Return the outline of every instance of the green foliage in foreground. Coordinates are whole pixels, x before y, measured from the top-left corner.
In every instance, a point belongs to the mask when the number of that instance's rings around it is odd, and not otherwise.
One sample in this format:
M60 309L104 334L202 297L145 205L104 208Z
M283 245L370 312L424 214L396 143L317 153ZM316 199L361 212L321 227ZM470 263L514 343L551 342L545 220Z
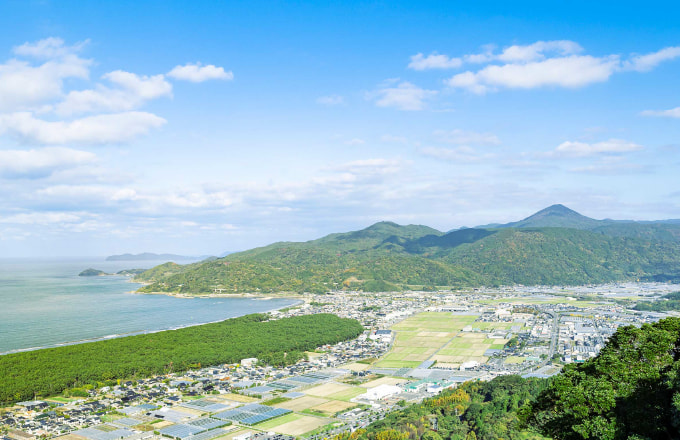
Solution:
M34 398L35 394L45 396L57 394L67 389L118 378L146 377L157 374L183 371L195 367L237 362L244 358L255 357L263 361L275 364L292 364L303 358L304 352L325 344L332 344L357 337L364 330L360 323L352 319L345 319L329 314L320 314L294 317L272 321L265 321L269 316L262 314L253 314L220 322L174 330L61 347L9 354L0 356L0 402L7 403Z
M652 302L641 302L637 303L634 309L640 311L652 311L657 312L676 311L680 311L680 292L673 292L675 293L670 293L661 297L663 299L658 301Z
M335 440L349 440L349 436L359 440L440 440L444 439L461 440L472 438L495 440L496 439L541 439L541 435L518 428L517 410L533 398L547 386L547 381L540 379L523 379L518 376L502 376L488 382L466 382L454 390L446 390L439 395L390 414L384 419L373 423L367 429L353 436L341 435Z
M545 434L564 440L599 439L603 440L648 439L678 439L680 431L680 318L668 318L652 325L645 324L640 328L630 326L619 328L596 358L579 365L574 364L566 366L563 372L555 378L550 387L540 394L534 403L522 410L522 419Z

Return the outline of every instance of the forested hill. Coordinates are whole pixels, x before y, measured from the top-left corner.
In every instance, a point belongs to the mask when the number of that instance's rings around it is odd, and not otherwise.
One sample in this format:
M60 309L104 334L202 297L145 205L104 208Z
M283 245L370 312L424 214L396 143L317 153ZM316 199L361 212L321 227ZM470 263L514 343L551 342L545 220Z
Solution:
M680 280L680 225L671 223L639 223L589 219L564 207L550 207L521 222L520 227L472 228L443 233L429 227L416 225L401 226L390 222L381 222L359 231L335 234L307 242L282 242L230 255L223 258L181 266L170 262L138 275L137 280L147 283L140 291L153 292L207 293L278 292L321 292L340 289L375 291L492 285L526 284L569 285L630 280ZM581 227L529 227L540 220L555 224L576 224Z

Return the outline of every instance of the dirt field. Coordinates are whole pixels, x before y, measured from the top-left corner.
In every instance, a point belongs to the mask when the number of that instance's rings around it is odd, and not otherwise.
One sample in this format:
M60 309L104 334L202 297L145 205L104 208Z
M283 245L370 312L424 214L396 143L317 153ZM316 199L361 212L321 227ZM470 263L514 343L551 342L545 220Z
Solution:
M272 431L294 436L297 436L313 430L319 427L330 423L331 421L327 419L308 416L301 416L299 419L292 421L270 428Z
M248 429L241 429L230 432L223 436L218 437L212 440L231 440L235 437L244 434L248 433L252 434L256 432L255 431Z
M347 385L332 383L325 383L327 384L320 385L304 391L305 394L313 396L326 397L338 393L352 389L354 387Z
M311 409L319 410L324 412L332 416L338 412L357 406L357 404L349 402L339 401L330 401L314 407Z
M328 400L322 398L309 396L305 396L293 400L274 405L275 406L281 408L289 409L293 411L300 411L323 404L328 402Z
M385 384L390 385L398 385L407 382L407 380L398 378L388 377L384 377L359 385L364 388L372 388L381 385Z
M366 364L356 363L352 363L342 367L342 368L347 369L351 371L364 371L369 368L370 368L370 365Z
M252 397L240 395L238 394L225 394L223 395L216 395L211 397L218 399L242 403L248 403L257 401L258 399Z

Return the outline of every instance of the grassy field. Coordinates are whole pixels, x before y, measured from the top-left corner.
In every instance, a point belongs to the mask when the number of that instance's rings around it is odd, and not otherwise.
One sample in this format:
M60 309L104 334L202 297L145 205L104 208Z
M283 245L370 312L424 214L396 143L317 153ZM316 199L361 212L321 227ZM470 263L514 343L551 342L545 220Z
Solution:
M519 364L524 362L525 358L522 356L509 356L505 359L504 363L509 364Z
M365 393L367 391L363 388L359 387L351 387L350 389L344 390L327 396L332 399L344 401L348 401L355 397Z
M445 312L425 312L409 318L393 326L391 330L396 330L396 338L392 350L382 359L376 363L376 367L391 368L413 368L434 355L440 348L444 346L465 327L475 321L479 315L455 315Z
M290 413L279 417L262 422L254 426L258 429L266 431L271 430L280 425L296 421L304 417L304 416L294 413Z

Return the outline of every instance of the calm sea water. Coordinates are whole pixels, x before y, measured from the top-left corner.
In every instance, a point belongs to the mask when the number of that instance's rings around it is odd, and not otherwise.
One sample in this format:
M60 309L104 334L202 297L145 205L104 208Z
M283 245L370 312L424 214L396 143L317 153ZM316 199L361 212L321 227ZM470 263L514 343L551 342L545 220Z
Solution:
M157 261L129 262L107 262L103 259L84 259L38 260L14 260L0 259L0 353L31 348L54 346L59 344L182 327L286 307L298 303L294 299L281 298L262 300L239 298L176 298L163 295L144 295L130 293L140 287L124 276L79 277L78 273L90 267L108 272L116 272L123 269L146 268L162 263Z

